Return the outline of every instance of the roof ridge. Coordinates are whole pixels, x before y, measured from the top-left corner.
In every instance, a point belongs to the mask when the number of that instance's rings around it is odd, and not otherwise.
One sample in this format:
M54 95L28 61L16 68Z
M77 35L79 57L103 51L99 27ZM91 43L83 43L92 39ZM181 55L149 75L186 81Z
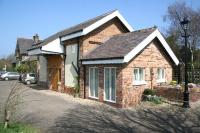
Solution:
M158 28L156 26L152 26L154 27L145 28L134 31L132 32L142 32L151 30L156 29Z
M90 19L84 21L78 24L76 24L78 25L89 22L90 21L91 21L103 16L105 17L105 16L109 15L114 12L118 10L115 10L117 9L110 11L102 14ZM73 27L73 26L72 25L72 27ZM75 26L76 26L76 25L75 25Z
M18 37L17 37L17 41L19 39L30 40L34 40L30 38Z
M83 24L91 21L99 18L104 16L104 17L111 14L116 11L118 10L116 9L111 11L110 11L103 14L97 16L93 18L86 20L82 22L69 27L56 33L55 34L63 32L66 30L73 28L79 25L82 25Z
M154 26L154 27L145 28L143 29L137 30L130 32L119 34L111 36L110 39L113 37L119 36L123 36L128 34L132 34L138 32L142 32L149 31L154 29L154 30L158 28Z
M56 32L43 40L43 42L39 45L33 47L32 49L34 49L42 46L43 45L44 45L56 38L59 38L64 36L67 35L81 31L85 28L91 25L100 20L101 20L109 15L110 15L116 12L117 11L119 11L115 9L115 10L110 11L103 14L95 17L91 19L87 20L73 26L71 26L63 30L58 30L60 31Z

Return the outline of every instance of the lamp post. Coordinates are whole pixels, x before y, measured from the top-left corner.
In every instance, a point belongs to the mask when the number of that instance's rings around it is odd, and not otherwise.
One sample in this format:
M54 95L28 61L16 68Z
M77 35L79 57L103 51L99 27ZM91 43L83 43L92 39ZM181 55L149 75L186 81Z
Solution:
M190 21L185 17L184 17L183 21L180 22L181 25L183 29L184 33L182 36L183 38L184 36L185 44L185 57L184 61L185 65L185 87L183 96L184 96L183 106L184 108L188 108L190 107L189 102L189 98L188 83L188 75L187 68L188 70L187 65L188 64L187 61L186 57L188 56L187 51L187 41L189 40L187 40L189 36L187 32L188 30L188 26Z

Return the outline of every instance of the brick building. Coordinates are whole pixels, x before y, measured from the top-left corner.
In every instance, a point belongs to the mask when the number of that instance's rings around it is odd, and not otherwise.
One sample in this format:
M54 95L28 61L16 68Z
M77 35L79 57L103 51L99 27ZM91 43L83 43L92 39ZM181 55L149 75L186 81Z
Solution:
M40 55L40 83L47 85L49 89L69 93L73 93L76 86L80 83L80 96L83 98L87 98L114 105L118 107L126 107L136 105L141 99L141 95L145 88L151 88L154 86L163 82L170 82L172 79L172 66L180 63L157 28L152 28L135 31L132 28L119 12L115 10L67 29L57 33L49 37L36 45L29 50L29 55Z

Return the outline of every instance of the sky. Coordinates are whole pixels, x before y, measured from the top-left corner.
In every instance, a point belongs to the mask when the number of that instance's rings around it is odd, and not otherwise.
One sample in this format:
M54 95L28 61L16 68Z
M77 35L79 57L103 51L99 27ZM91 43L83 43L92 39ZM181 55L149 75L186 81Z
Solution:
M167 7L171 4L175 2L175 0L0 0L0 58L5 57L10 54L14 53L16 45L16 41L18 37L26 38L30 38L38 32L40 39L44 39L53 34L69 27L80 23L84 21L92 18L107 12L117 9L128 22L134 29L134 30L151 27L156 25L163 33L168 28L168 23L163 21L163 17L167 11ZM194 8L200 8L200 0L186 0L186 3Z

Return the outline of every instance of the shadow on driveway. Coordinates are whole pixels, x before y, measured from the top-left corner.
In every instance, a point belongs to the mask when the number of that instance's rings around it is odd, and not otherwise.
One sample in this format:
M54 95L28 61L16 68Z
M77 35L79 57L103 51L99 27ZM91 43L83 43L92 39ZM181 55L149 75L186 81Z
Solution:
M46 88L36 84L32 84L30 85L26 85L29 87L35 90L48 90L47 86Z
M195 133L200 132L200 107L193 109L184 110L184 109L178 107L176 108L174 107L170 109L166 107L158 109L147 109L143 108L131 109L118 109L106 106L107 105L101 105L97 107L87 105L80 105L79 107L74 109L68 110L63 114L63 116L56 119L55 126L51 127L48 131L54 133L77 132L120 132L125 133L136 132L140 133L141 132L149 132L174 133L172 132L181 133Z

